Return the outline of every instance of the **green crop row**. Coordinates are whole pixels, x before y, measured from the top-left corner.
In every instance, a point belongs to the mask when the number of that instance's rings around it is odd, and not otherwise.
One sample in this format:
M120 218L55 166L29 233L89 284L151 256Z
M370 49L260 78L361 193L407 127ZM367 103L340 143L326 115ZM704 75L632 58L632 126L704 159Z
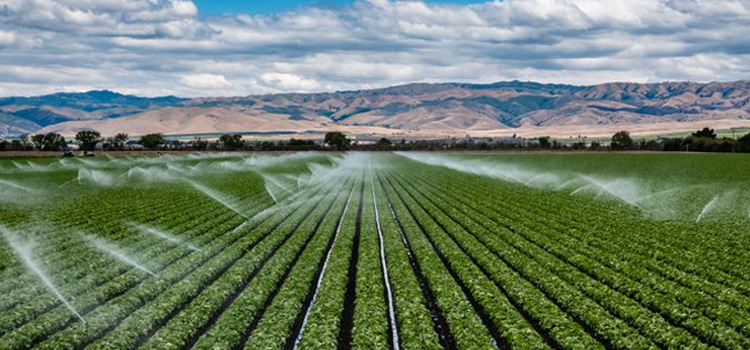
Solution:
M462 289L443 264L430 243L424 235L420 227L399 198L396 190L387 185L385 189L388 200L391 204L414 255L419 262L421 269L434 293L438 305L448 323L449 329L444 331L450 332L457 346L463 349L489 349L494 348L491 335L482 323L476 316L476 311L466 298Z
M361 236L359 248L359 259L357 269L356 298L352 336L352 349L387 349L391 347L389 341L393 336L389 327L389 314L384 273L381 265L380 238L378 225L375 214L374 179L372 169L366 174L361 223Z
M541 249L545 249L564 261L560 262L552 261L547 265L553 269L563 269L569 264L629 296L655 312L671 320L673 324L680 324L691 330L701 338L725 348L742 348L747 342L727 326L733 327L739 332L747 335L747 316L743 313L702 294L688 291L668 280L654 278L634 264L622 264L616 265L626 269L627 273L620 273L603 267L597 260L617 253L592 254L591 249L580 249L580 241L566 244L565 236L543 224L548 220L537 213L521 213L515 216L509 213L514 209L507 206L493 210L494 204L480 206L474 206L476 211L480 211L498 221L497 216L510 216L506 219L500 219L502 224L510 227ZM676 341L680 336L673 335L669 336L665 333L656 335L676 347L680 343ZM483 198L479 190L471 193L472 198ZM508 229L492 227L494 231L502 233ZM647 280L648 287L637 283L638 280ZM475 219L480 222L487 222L487 217ZM466 205L472 206L471 201L463 199ZM451 200L451 206L456 207L455 202ZM700 315L695 310L701 311L705 315ZM580 253L571 251L579 249ZM524 226L531 226L526 230Z
M249 305L233 304L242 300L242 295L247 289L259 291L259 296L267 295L274 286L274 281L268 278L278 275L276 271L265 266L269 260L290 259L305 243L308 236L314 234L312 229L325 214L335 198L331 196L312 201L297 210L272 231L269 236L252 250L245 252L243 257L224 273L209 287L205 289L173 318L156 332L141 348L146 349L166 349L176 347L189 347L191 341L202 334L198 333L211 326L211 321L222 314L228 302L232 302L232 307L245 307L243 311L252 314ZM256 280L262 270L262 277ZM186 287L192 285L186 282ZM246 318L252 318L245 314ZM116 335L113 339L119 339Z
M300 314L305 312L303 308L305 300L310 293L310 289L315 287L315 276L322 267L328 252L332 248L333 238L336 230L334 226L323 228L323 235L316 236L301 256L298 263L294 266L276 295L268 301L267 307L264 311L255 328L250 332L248 341L244 345L244 349L283 349L290 339L289 337ZM354 199L359 197L361 179L355 185ZM349 208L355 207L353 198Z

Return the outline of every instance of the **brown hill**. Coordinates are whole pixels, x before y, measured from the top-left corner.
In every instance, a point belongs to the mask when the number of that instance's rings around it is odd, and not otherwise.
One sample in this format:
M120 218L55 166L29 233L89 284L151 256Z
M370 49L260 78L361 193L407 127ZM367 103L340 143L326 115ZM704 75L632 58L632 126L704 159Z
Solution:
M372 90L306 94L282 94L227 98L201 98L189 100L162 97L154 102L134 97L116 99L108 95L116 103L100 104L108 110L123 114L108 115L95 108L80 108L85 114L75 114L69 100L66 106L49 106L46 110L78 119L44 125L43 132L52 131L70 134L82 129L96 129L107 135L122 132L138 135L150 132L161 132L167 134L197 134L239 132L260 133L290 133L319 132L334 129L355 133L374 133L386 135L411 135L417 137L431 135L462 136L466 134L487 135L565 133L578 130L575 134L593 136L600 132L623 128L660 133L701 125L722 127L747 126L750 121L750 81L719 83L668 82L655 84L611 83L592 86L559 85L512 81L484 85L472 84L415 84ZM0 108L16 116L14 105L0 101ZM127 105L128 98L139 104ZM94 103L90 97L86 103Z

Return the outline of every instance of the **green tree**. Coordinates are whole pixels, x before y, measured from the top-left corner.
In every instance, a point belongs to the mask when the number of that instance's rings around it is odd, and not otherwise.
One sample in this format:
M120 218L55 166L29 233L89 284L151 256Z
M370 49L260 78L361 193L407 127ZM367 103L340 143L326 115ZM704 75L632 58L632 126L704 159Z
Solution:
M633 148L633 141L628 131L619 131L612 136L611 141L610 147L614 150L629 150Z
M737 140L738 151L743 152L750 152L750 133L748 133Z
M63 136L57 133L51 132L46 135L45 146L49 148L49 150L59 151L62 150L67 149L67 145L66 140Z
M286 148L292 150L314 150L318 147L317 146L314 141L310 140L306 140L291 138L288 143L287 142Z
M148 134L142 136L140 140L140 144L144 147L150 150L153 150L164 144L165 140L163 134L159 133L154 133Z
M392 147L393 145L392 141L386 138L381 138L377 143L377 147L381 149L386 149Z
M208 149L209 143L208 141L201 138L196 138L194 141L194 146L196 150L200 151L204 151Z
M59 151L67 147L66 142L64 137L58 133L50 132L51 133L33 135L31 139L34 144L36 148L42 151Z
M121 150L125 148L126 143L129 139L129 135L125 133L119 133L115 135L114 140L116 147Z
M330 147L334 148L338 150L347 150L351 144L351 140L342 133L337 131L325 133L324 143Z
M692 136L699 138L704 138L714 139L718 138L714 130L706 127L694 133L692 133Z
M75 137L76 140L81 143L81 149L85 151L94 151L98 143L102 141L101 135L98 131L90 130L82 130L77 133Z
M538 139L540 147L544 149L548 149L551 147L550 138L551 137L539 137Z
M36 134L31 136L31 141L35 148L36 148L41 151L42 149L43 151L45 135L43 134Z
M231 135L229 134L224 134L218 139L224 146L228 150L234 150L241 149L245 146L245 142L240 134Z

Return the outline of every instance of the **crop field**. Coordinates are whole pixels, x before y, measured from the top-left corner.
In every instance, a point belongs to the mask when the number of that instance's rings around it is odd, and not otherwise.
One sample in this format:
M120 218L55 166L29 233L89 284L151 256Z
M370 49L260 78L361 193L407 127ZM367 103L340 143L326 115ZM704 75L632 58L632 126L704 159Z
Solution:
M742 155L632 154L543 154L513 155L425 153L278 154L0 160L0 350L51 349L237 350L244 349L607 349L750 349L750 158Z

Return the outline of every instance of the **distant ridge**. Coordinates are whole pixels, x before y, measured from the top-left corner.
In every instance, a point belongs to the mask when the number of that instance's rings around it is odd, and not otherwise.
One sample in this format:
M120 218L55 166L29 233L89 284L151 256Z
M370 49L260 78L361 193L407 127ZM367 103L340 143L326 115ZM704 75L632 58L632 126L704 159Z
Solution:
M145 98L108 91L92 91L84 93L60 93L46 96L0 98L0 135L54 131L69 135L81 129L95 129L107 134L122 132L138 135L151 132L183 135L234 132L267 133L313 133L336 129L358 134L411 135L416 137L430 135L501 135L511 133L568 133L577 129L584 134L609 131L619 128L630 128L657 133L692 127L701 123L720 126L747 126L750 121L750 81L699 83L692 82L636 83L610 83L588 86L512 81L487 84L453 83L418 83L368 90L319 93L294 93L221 98L212 97L189 99L174 97Z

